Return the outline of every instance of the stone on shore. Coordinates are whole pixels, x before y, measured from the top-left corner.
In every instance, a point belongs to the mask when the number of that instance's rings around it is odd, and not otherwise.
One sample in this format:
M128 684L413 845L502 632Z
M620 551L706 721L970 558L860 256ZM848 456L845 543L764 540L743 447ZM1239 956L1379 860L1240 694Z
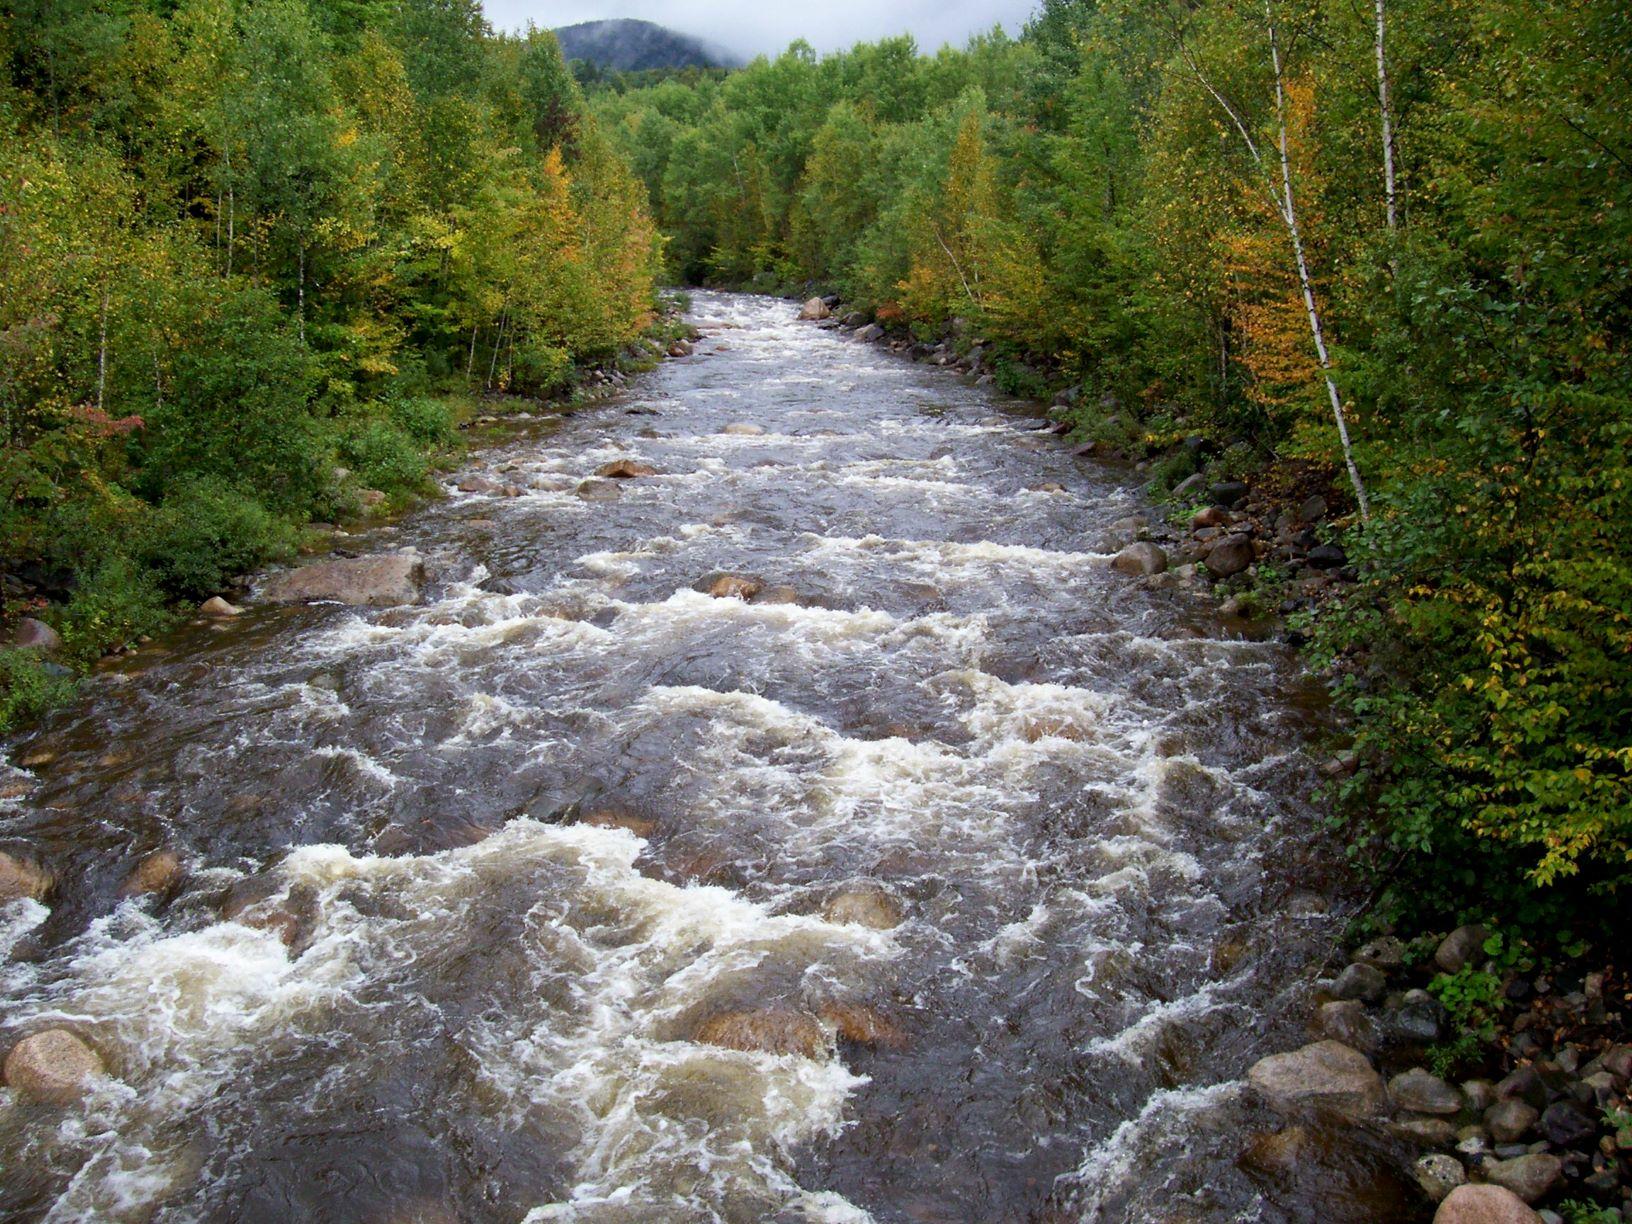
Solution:
M262 584L258 592L261 599L269 603L286 604L317 602L336 602L351 606L388 607L418 603L425 578L424 562L414 554L383 554L369 557L320 561L270 576Z
M812 298L803 305L799 317L801 321L821 321L830 317L831 311L822 298Z
M23 617L18 622L13 639L14 648L50 652L60 649L63 645L63 640L53 628L43 622L31 617Z
M83 1095L93 1081L104 1074L104 1063L94 1050L74 1034L62 1029L51 1029L29 1036L12 1048L4 1063L4 1082L23 1099L45 1103L66 1104Z
M1384 1083L1365 1055L1334 1040L1322 1040L1295 1051L1266 1057L1250 1068L1248 1083L1271 1107L1287 1114L1310 1108L1325 1110L1356 1119L1380 1115L1386 1111L1387 1099Z
M1547 1153L1525 1155L1486 1164L1483 1171L1486 1181L1510 1191L1526 1203L1535 1203L1544 1197L1558 1182L1562 1174L1562 1162L1558 1157Z
M1441 1115L1454 1115L1460 1112L1463 1104L1460 1093L1452 1086L1422 1068L1414 1068L1392 1078L1388 1085L1390 1097L1399 1108L1422 1114Z
M1416 1163L1413 1170L1416 1181L1432 1202L1440 1203L1459 1187L1466 1184L1466 1174L1461 1162L1451 1156L1441 1153L1434 1153L1420 1158Z
M1204 559L1204 563L1211 574L1218 578L1227 578L1243 572L1253 564L1255 555L1251 538L1245 535L1234 535L1226 538L1213 546Z
M1540 1224L1541 1218L1521 1200L1508 1191L1498 1186L1482 1184L1478 1185L1464 1185L1453 1189L1441 1204L1433 1219L1433 1224Z
M1455 930L1439 945L1434 958L1437 966L1446 973L1455 974L1481 955L1488 933L1482 925L1468 925Z

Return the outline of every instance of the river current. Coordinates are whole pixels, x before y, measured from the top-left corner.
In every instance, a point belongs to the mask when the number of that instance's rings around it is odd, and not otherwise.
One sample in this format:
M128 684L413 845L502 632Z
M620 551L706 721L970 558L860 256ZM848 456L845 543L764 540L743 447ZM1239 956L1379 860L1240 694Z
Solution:
M0 1092L0 1219L485 1222L1297 1220L1313 1206L1268 1196L1236 1159L1258 1116L1239 1081L1254 1058L1301 1043L1308 991L1337 935L1313 787L1320 695L1285 648L1221 621L1203 597L1114 573L1115 522L1142 509L1136 481L1035 430L1035 409L805 322L783 301L699 293L699 349L594 410L519 427L471 468L523 489L519 498L457 493L346 544L362 553L417 548L432 578L422 605L388 610L258 607L230 625L191 627L97 675L80 703L9 749L0 781L0 845L49 863L56 890L0 913L0 1047L39 1027L69 1026L97 1046L112 1075L72 1107L27 1106ZM186 882L161 900L120 894L133 865L159 848L182 856ZM719 574L750 576L769 589L752 602L705 593ZM584 488L599 467L625 458L659 474ZM1327 1201L1320 1219L1367 1218Z

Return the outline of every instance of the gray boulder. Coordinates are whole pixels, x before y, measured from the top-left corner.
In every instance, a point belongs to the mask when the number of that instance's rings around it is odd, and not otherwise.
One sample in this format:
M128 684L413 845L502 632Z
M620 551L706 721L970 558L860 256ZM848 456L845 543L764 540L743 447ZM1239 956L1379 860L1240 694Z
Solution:
M1167 555L1160 547L1147 541L1141 541L1132 544L1122 550L1112 561L1112 567L1119 572L1136 576L1147 576L1166 572L1169 563Z
M1233 535L1216 544L1208 553L1204 562L1209 572L1218 578L1227 578L1243 572L1253 564L1255 556L1251 538L1244 535Z
M336 602L352 606L386 607L417 603L421 595L425 572L422 560L414 554L383 554L369 557L320 561L270 576L261 585L258 596L266 602L281 604Z
M1549 1153L1525 1155L1486 1164L1483 1170L1487 1181L1510 1191L1524 1202L1533 1204L1543 1198L1558 1182L1562 1174L1562 1161Z
M13 645L19 649L30 649L48 652L60 649L63 645L63 639L52 627L34 618L24 617L19 620L14 634Z
M1454 1115L1460 1112L1463 1104L1460 1093L1452 1086L1421 1068L1414 1068L1392 1078L1388 1085L1390 1097L1398 1107L1418 1113L1436 1115Z
M1323 1109L1356 1119L1381 1115L1386 1111L1387 1099L1383 1081L1364 1054L1336 1041L1326 1040L1307 1045L1299 1050L1262 1059L1249 1070L1248 1083L1271 1107L1287 1114L1309 1108Z

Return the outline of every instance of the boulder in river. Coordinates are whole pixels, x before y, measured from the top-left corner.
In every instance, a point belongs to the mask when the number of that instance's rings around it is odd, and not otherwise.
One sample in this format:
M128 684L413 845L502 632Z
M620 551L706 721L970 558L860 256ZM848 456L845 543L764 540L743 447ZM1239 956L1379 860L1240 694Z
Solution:
M877 930L889 930L899 925L903 918L902 908L898 900L882 888L875 886L861 886L847 889L832 896L823 907L823 917L831 923L858 925Z
M261 585L259 595L266 602L284 604L315 602L336 602L352 606L388 607L417 603L425 578L424 564L420 557L409 552L348 559L342 558L320 561L270 576Z
M763 584L755 579L738 575L723 575L713 580L706 593L717 599L732 598L748 601L753 599L763 591Z
M504 486L499 482L488 477L480 475L472 475L461 479L456 486L460 492L492 496L501 494Z
M63 1029L50 1029L35 1034L18 1043L7 1056L4 1065L4 1082L21 1097L32 1101L59 1104L69 1103L83 1094L94 1080L106 1072L99 1055L75 1034Z
M0 852L0 905L24 898L40 900L49 892L52 882L52 876L38 865L26 859Z
M1147 576L1166 572L1169 563L1167 555L1160 547L1147 541L1138 541L1123 549L1112 561L1112 567L1120 573L1138 576Z
M1459 1186L1451 1191L1441 1204L1433 1219L1433 1224L1541 1224L1541 1217L1510 1191L1495 1185L1477 1184Z
M812 298L803 305L799 317L803 321L818 321L828 319L831 312L826 302L821 298Z
M628 459L621 459L605 465L598 470L597 475L603 478L620 480L654 476L659 474L655 467L639 461Z
M28 650L38 650L48 652L60 649L63 645L63 639L52 627L39 620L29 617L23 617L18 622L13 639L14 648Z
M899 1025L873 1007L866 1004L848 1001L830 1001L820 1008L821 1019L833 1027L840 1039L859 1045L875 1048L901 1049L906 1045L906 1035Z
M575 489L575 495L586 502L610 502L618 500L622 495L621 489L614 481L601 479L584 480Z
M171 892L181 881L184 875L184 868L180 858L174 851L160 850L143 858L125 882L122 891L127 896L161 895Z
M205 601L199 606L201 615L213 619L228 619L241 615L241 609L230 603L222 597L216 596Z
M1243 572L1254 562L1255 555L1251 538L1245 535L1232 535L1219 542L1207 553L1204 562L1209 572L1218 578L1227 578Z
M1294 1051L1263 1058L1249 1070L1248 1083L1269 1105L1288 1114L1306 1108L1318 1108L1356 1119L1380 1115L1387 1109L1385 1084L1364 1054L1333 1040L1323 1040Z
M726 425L721 431L722 434L736 436L763 436L766 432L765 427L752 423L739 422Z
M710 1018L697 1028L693 1039L701 1043L738 1051L800 1056L812 1059L822 1058L827 1050L827 1035L816 1019L802 1012L782 1009L761 1010L724 1013Z

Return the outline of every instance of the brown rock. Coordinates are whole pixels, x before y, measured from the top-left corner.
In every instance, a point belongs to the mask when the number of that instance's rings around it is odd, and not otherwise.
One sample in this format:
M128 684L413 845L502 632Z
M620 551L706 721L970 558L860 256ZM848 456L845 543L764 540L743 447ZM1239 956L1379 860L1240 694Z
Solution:
M141 861L128 878L122 890L126 896L149 895L161 895L172 891L182 880L184 873L182 862L174 851L162 850L149 855Z
M643 839L649 839L655 832L658 824L655 820L629 812L617 809L598 809L581 817L581 823L597 828L626 830Z
M18 1043L7 1056L4 1065L4 1082L23 1098L39 1102L62 1104L73 1101L84 1093L92 1081L105 1073L101 1058L79 1037L64 1029L51 1029L33 1035Z
M818 321L828 319L831 313L825 302L820 298L812 298L803 305L799 317L801 321Z
M827 1052L827 1037L817 1020L803 1012L775 1009L726 1013L712 1017L699 1026L694 1035L695 1041L731 1050L800 1056L813 1059L822 1058Z
M1422 1157L1417 1161L1413 1171L1416 1180L1431 1200L1436 1203L1441 1202L1458 1187L1466 1184L1466 1173L1461 1163L1453 1157L1440 1152Z
M264 581L259 591L260 597L267 602L283 604L315 602L336 602L352 606L386 607L413 604L419 600L425 577L424 565L419 557L409 554L385 554L370 557L321 561L271 576Z
M1419 1113L1437 1115L1455 1115L1461 1111L1464 1102L1456 1089L1422 1068L1414 1068L1392 1078L1388 1085L1390 1097L1398 1107Z
M1288 1113L1307 1108L1325 1109L1353 1119L1374 1116L1385 1112L1387 1099L1383 1081L1364 1054L1336 1041L1324 1040L1295 1051L1268 1057L1255 1064L1248 1073L1248 1083L1272 1108Z
M1378 1044L1378 1033L1363 1004L1355 999L1324 1003L1317 1012L1316 1031L1321 1035L1367 1053L1374 1052Z
M801 597L796 588L786 585L767 587L754 597L753 602L762 605L800 605Z
M1451 1191L1440 1206L1434 1217L1434 1224L1540 1224L1540 1217L1511 1192L1495 1185L1463 1185Z
M890 930L901 924L904 913L898 900L882 888L875 886L862 886L837 893L825 903L822 913L824 918L831 923L863 926L876 930Z
M717 578L710 586L707 593L714 598L734 598L744 600L751 600L763 591L763 584L754 579L735 575L727 575Z
M227 619L241 615L241 610L221 597L217 596L203 602L199 610L203 616L214 619Z
M1141 541L1132 544L1122 550L1112 561L1112 568L1121 573L1138 576L1146 576L1163 573L1168 569L1168 557L1160 547L1147 541Z
M618 500L622 494L617 484L607 480L586 480L578 485L574 493L581 499L591 502L609 502Z
M1227 578L1243 572L1255 561L1253 543L1250 537L1243 535L1232 535L1214 545L1205 558L1204 563L1211 574L1219 578Z
M1485 1124L1496 1143L1505 1144L1516 1142L1525 1135L1538 1120L1540 1111L1522 1099L1510 1098L1496 1102L1484 1112Z
M603 478L620 480L654 476L659 474L655 467L635 460L621 459L605 465L598 470L597 475Z
M853 1002L834 1001L823 1005L820 1014L822 1019L833 1027L841 1039L852 1043L875 1048L901 1049L907 1044L905 1034L899 1025L869 1005Z
M1485 928L1479 925L1468 925L1454 931L1440 944L1435 954L1435 964L1446 973L1455 974L1473 960L1483 957L1483 945L1489 936Z
M26 859L0 852L0 904L24 898L40 900L49 892L52 882L51 875L38 865Z
M1197 512L1191 520L1191 529L1196 530L1225 526L1229 524L1230 518L1229 512L1217 506L1205 508Z
M1249 1169L1283 1179L1291 1176L1313 1152L1316 1146L1307 1130L1301 1126L1293 1126L1281 1131L1259 1133L1249 1139L1242 1151L1241 1163Z
M504 488L501 483L484 476L472 475L461 480L456 487L460 492L487 495L499 495Z

